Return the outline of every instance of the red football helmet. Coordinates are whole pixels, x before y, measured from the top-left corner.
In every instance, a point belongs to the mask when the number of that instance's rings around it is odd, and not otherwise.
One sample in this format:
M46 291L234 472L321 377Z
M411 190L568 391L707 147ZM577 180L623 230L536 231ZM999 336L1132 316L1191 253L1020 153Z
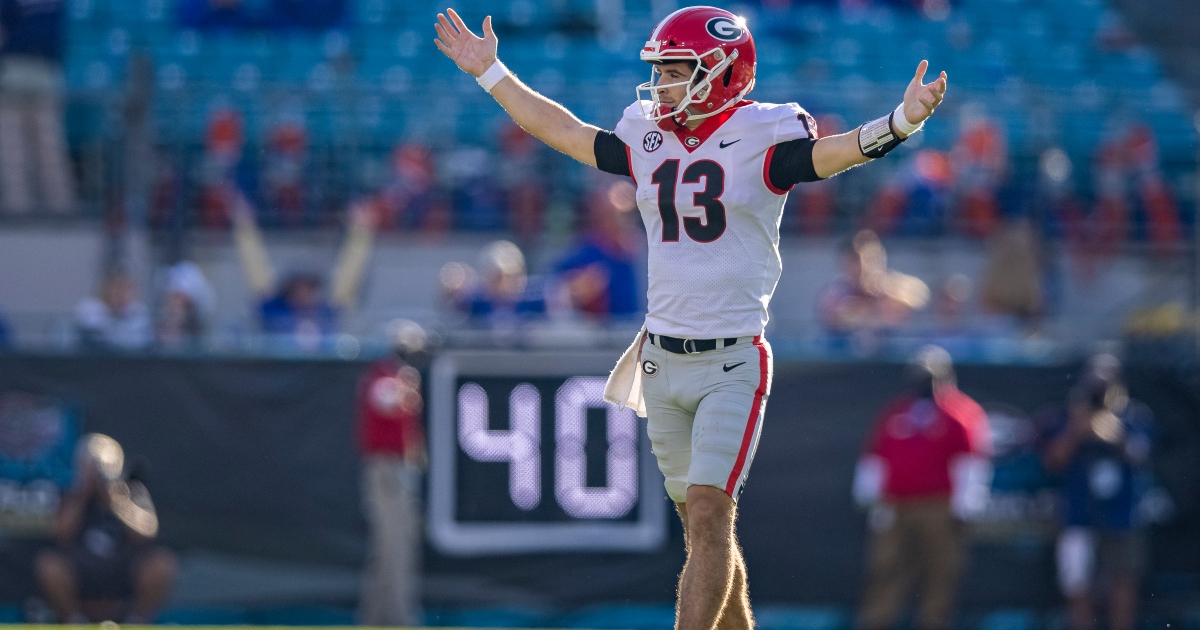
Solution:
M696 66L688 82L655 85L656 71L652 70L651 81L637 87L638 102L650 101L653 105L649 110L643 105L643 113L648 120L656 121L666 132L678 129L689 119L702 119L718 114L737 103L753 88L756 64L755 46L744 19L717 7L699 6L680 9L670 14L658 24L640 54L641 60L656 64L679 61L694 61ZM689 85L685 99L672 109L659 104L659 89L681 85ZM695 105L701 113L688 112L688 107ZM650 99L643 99L642 91L648 91Z

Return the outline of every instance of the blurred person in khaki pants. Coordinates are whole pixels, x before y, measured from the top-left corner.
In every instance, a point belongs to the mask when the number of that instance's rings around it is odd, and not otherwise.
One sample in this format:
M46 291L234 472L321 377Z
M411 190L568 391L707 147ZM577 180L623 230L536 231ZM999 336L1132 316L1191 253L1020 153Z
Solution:
M27 214L40 207L57 214L70 213L75 207L74 179L65 136L62 65L65 0L0 0L0 209L7 213Z
M427 341L425 331L413 321L399 320L391 324L394 352L369 365L360 382L357 395L359 445L363 461L363 492L370 533L370 543L359 611L360 623L372 626L422 626L420 600L420 556L422 547L421 482L427 459L422 419L423 405L420 374L413 364L423 360Z
M877 420L856 470L853 492L856 503L869 509L870 541L867 568L867 583L859 615L858 627L869 630L895 627L913 585L919 581L916 627L923 630L949 628L956 588L967 550L966 521L985 509L989 494L991 442L986 414L977 403L957 389L950 355L940 347L927 346L919 351L906 369L907 390L886 407Z

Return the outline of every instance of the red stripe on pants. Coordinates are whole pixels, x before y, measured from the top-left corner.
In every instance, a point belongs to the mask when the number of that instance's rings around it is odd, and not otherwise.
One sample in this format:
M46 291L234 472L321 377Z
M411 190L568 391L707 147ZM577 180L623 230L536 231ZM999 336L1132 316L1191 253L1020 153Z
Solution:
M758 347L760 356L759 364L760 370L760 381L755 393L752 406L739 452L725 488L725 493L732 496L743 471L755 433L758 422L762 405L762 400L766 392L768 380L768 358L766 349L761 340L761 336L756 336L753 341L754 345Z

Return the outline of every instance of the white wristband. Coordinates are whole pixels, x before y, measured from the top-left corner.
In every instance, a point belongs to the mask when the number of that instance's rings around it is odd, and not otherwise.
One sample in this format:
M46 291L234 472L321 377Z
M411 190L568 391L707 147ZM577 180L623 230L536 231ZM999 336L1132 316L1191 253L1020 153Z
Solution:
M904 113L904 106L902 102L896 109L892 118L892 123L897 130L907 136L918 131L923 128L923 122L918 124L911 124Z
M483 74L476 78L479 85L489 93L504 77L509 76L510 72L502 62L497 58L493 63Z

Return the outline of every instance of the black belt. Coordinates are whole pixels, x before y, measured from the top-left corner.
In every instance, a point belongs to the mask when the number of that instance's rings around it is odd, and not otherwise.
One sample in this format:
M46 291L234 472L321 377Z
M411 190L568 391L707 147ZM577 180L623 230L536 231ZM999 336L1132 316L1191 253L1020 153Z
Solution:
M719 341L723 342L723 347L728 347L737 344L738 338L710 339L682 339L666 336L647 333L651 343L669 352L677 354L692 354L717 349Z

